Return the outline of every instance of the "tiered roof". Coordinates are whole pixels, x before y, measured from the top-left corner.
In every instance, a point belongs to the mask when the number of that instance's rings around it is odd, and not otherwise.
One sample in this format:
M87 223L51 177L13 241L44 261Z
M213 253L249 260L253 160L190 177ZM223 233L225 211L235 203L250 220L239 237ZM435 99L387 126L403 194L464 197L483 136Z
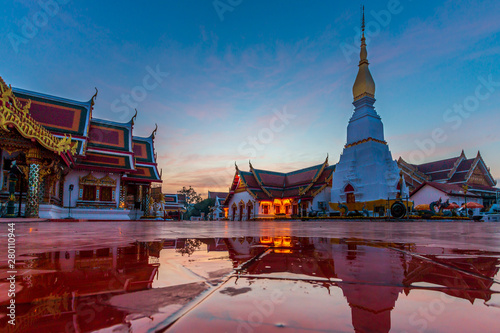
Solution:
M224 204L225 200L229 193L227 192L216 192L208 191L208 198L210 199L214 199L215 201L215 206L224 206Z
M156 154L154 150L154 140L157 129L157 127L150 136L146 138L142 137L133 137L132 140L133 153L135 157L136 172L128 175L124 178L130 179L139 180L148 180L153 181L161 178L161 174L158 173L157 164Z
M226 205L235 193L246 191L253 197L258 200L288 199L295 198L310 199L314 197L326 187L331 184L333 174L336 165L328 166L328 157L324 163L306 168L287 173L283 173L258 169L254 169L250 162L250 172L241 171L237 166L234 179L225 202Z
M87 102L81 102L43 94L38 93L17 88L13 88L13 92L20 102L24 105L31 101L29 112L31 117L46 128L55 136L63 137L65 135L71 135L73 141L77 143L77 154L84 154L87 142L88 134L94 101L97 93Z
M75 168L100 171L124 173L124 178L144 182L161 182L161 176L158 171L156 159L154 152L154 136L156 129L150 137L146 138L133 136L133 127L137 112L128 123L121 123L92 117L93 108L97 92L88 102L81 102L19 89L13 89L14 93L21 103L25 105L31 101L30 114L37 122L41 124L55 136L63 138L67 134L71 135L72 141L77 144Z
M14 95L12 87L7 85L0 76L0 130L9 131L13 126L21 136L34 142L36 142L44 148L60 156L67 166L71 166L73 162L73 157L76 152L76 148L73 144L71 134L58 137L54 135L35 119L30 113L31 101L27 101L23 103Z
M426 183L445 184L456 185L458 186L467 184L472 190L490 191L495 192L500 189L494 187L497 183L490 173L490 169L486 165L479 151L474 159L467 159L463 150L460 156L418 165L408 163L401 158L399 159L398 163L404 174L406 182L411 186L417 188Z

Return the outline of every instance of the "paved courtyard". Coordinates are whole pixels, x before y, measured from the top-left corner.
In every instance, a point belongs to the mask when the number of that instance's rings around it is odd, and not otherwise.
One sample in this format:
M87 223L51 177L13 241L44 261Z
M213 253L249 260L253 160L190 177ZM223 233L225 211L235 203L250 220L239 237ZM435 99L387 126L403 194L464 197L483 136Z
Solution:
M344 222L340 221L300 222L106 222L52 223L36 222L16 223L16 332L131 332L161 331L186 332L190 331L245 332L291 331L296 332L348 332L499 331L500 299L500 224L465 222ZM0 249L0 305L8 305L7 241ZM3 307L0 313L0 330L11 329ZM0 223L0 234L7 239L7 223Z

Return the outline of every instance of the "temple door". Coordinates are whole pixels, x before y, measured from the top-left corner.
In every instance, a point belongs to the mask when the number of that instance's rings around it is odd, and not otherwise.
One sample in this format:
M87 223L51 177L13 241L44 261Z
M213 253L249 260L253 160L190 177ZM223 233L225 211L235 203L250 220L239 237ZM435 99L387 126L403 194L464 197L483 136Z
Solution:
M247 206L247 220L250 220L252 212L252 206L248 205L250 206Z
M244 207L243 205L240 205L239 217L239 221L242 221L243 217Z

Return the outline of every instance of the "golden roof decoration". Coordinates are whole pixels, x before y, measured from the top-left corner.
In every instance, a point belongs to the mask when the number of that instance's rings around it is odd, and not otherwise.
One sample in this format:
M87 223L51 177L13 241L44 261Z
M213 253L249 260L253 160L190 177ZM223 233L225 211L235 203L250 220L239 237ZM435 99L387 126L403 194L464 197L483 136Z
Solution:
M6 84L0 76L0 129L10 132L10 127L15 127L22 136L27 139L34 139L43 147L58 154L67 153L76 154L76 144L72 143L71 136L67 137L66 135L62 138L57 138L44 127L32 118L28 111L31 105L30 99L24 107L14 95L11 86Z
M364 9L363 5L362 14L362 31L361 46L359 68L357 76L355 82L353 86L353 95L354 101L358 100L365 96L368 96L374 98L375 94L375 83L368 67L369 63L367 59L366 39L364 34L365 26Z

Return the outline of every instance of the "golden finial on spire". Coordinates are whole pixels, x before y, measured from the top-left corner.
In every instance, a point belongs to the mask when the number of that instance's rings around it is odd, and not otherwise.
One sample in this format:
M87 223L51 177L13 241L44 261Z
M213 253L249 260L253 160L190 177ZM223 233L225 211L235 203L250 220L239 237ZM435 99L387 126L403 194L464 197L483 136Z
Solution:
M375 90L375 84L368 67L369 63L367 59L366 39L364 35L365 27L364 6L361 6L361 27L362 31L361 42L361 46L359 68L358 72L353 88L353 96L355 101L362 98L362 97L367 96L374 98Z
M362 37L364 37L365 25L364 7L364 6L365 5L361 6L362 17L361 24L362 33Z

